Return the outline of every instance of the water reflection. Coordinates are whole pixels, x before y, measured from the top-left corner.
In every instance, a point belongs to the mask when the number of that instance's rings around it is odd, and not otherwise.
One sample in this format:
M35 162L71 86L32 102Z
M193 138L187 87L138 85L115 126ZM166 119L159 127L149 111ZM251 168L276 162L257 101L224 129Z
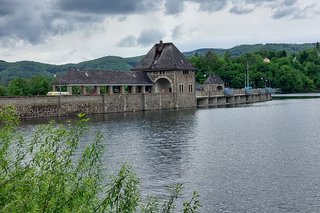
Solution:
M176 112L163 111L156 114L149 114L149 115L143 124L142 128L139 128L143 145L142 155L146 164L144 169L144 173L151 172L150 180L153 180L158 187L163 187L164 184L168 184L166 180L168 176L171 176L173 180L181 180L185 172L185 171L182 165L189 162L188 156L190 155L188 148L193 145L190 143L194 136L195 124L195 110L184 110L182 111ZM175 113L175 115L171 114Z
M119 165L125 162L129 162L133 166L140 176L142 180L142 186L147 193L155 192L157 195L164 193L164 186L172 183L183 182L182 178L186 171L183 165L189 162L189 147L192 147L196 128L196 109L188 109L184 110L170 110L150 112L141 112L118 114L108 114L91 117L95 129L107 136L105 142L107 146L107 151L104 159L111 169L116 170L113 165Z

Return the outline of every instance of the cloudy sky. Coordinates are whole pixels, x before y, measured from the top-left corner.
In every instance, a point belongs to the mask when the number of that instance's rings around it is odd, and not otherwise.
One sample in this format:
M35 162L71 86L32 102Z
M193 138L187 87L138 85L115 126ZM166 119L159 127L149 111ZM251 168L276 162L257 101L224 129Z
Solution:
M320 41L320 0L315 0L0 0L0 60L11 61L29 60L55 64L74 63L110 55L116 55L124 57L135 56L145 54L157 41L172 42L182 51L188 51L204 47L227 48L242 44L267 43L306 43Z

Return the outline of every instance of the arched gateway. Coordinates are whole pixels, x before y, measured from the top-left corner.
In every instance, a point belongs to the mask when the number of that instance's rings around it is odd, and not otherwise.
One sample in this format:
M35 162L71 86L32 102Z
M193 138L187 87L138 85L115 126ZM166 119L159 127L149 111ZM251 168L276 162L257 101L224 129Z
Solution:
M157 79L154 86L155 88L155 93L171 93L172 91L172 86L169 80L165 78L161 78Z

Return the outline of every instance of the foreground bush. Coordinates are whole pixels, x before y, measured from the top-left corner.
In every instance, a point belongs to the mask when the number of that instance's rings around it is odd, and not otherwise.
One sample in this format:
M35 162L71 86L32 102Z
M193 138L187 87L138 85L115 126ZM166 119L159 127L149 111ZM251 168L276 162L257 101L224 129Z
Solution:
M123 165L116 176L108 176L102 169L101 157L103 152L102 137L98 134L93 142L83 150L79 157L74 157L79 150L79 141L86 132L86 119L82 114L77 122L64 125L51 122L38 128L31 138L27 140L17 133L16 127L19 123L13 107L6 107L0 110L0 212L115 212L119 213L144 212L172 212L175 208L175 201L181 195L182 185L178 184L168 188L170 195L168 199L160 202L157 198L149 197L146 202L141 201L138 178L127 165ZM190 201L184 203L182 211L186 213L197 212L200 206L198 193L194 193Z

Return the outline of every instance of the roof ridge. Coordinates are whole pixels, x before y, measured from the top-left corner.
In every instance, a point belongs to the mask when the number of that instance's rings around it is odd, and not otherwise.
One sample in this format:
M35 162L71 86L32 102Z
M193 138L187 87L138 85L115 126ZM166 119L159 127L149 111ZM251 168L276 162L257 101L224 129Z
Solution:
M163 44L160 40L160 43L155 44L151 49L142 59L132 70L148 71L148 70L152 71L157 70L195 70L195 69L192 65L187 59L172 42L164 43Z

